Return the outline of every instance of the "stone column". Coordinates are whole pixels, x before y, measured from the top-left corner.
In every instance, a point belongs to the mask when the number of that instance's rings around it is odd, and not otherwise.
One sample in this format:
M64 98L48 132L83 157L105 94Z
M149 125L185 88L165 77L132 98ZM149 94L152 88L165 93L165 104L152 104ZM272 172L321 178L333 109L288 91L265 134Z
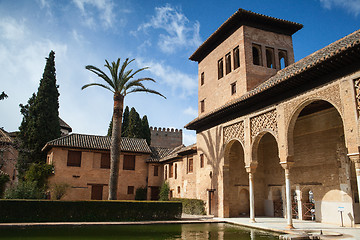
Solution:
M291 193L290 174L290 168L292 164L292 162L281 162L281 166L284 168L285 172L285 176L286 194L286 210L287 222L288 226L287 227L291 229L295 227L293 227L292 216L292 206Z
M360 153L356 153L352 154L348 154L348 155L352 162L354 162L355 166L356 175L357 181L358 190L359 200L360 198Z
M254 182L253 177L257 166L257 162L255 165L253 162L250 166L246 166L246 171L248 172L249 176L249 192L250 210L250 217L249 221L252 223L255 223L255 208L254 191Z

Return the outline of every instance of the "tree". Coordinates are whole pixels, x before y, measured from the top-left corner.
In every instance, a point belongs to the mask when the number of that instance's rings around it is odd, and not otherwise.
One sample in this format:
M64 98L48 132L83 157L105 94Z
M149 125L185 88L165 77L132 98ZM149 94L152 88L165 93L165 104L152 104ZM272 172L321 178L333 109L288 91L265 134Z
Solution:
M113 121L111 117L111 120L109 124L107 136L111 137L112 135L112 129Z
M160 189L159 198L160 201L167 201L169 200L169 196L170 190L169 183L166 181L164 181Z
M81 89L84 89L90 86L98 86L106 89L112 92L114 101L113 110L113 122L111 142L110 153L111 153L110 162L111 160L110 166L109 195L109 200L115 200L117 197L117 190L119 166L120 155L121 131L124 97L130 93L139 92L153 93L161 96L165 98L162 94L154 90L146 88L143 84L144 81L150 81L155 82L155 80L151 78L143 78L133 79L136 74L148 68L146 67L133 71L133 69L125 70L134 59L130 60L127 58L120 68L120 58L110 64L107 60L105 60L106 64L104 66L109 70L111 77L95 66L87 65L85 68L95 74L106 82L106 84L98 83L92 83L84 85Z
M48 58L47 57L43 75L39 85L37 95L33 94L29 100L27 105L20 104L21 112L23 116L23 120L19 128L20 132L19 136L21 140L21 153L19 159L19 172L22 173L27 170L32 163L46 163L46 153L41 151L45 144L49 141L60 137L60 130L59 115L58 111L59 107L58 96L59 98L58 85L56 84L55 53L51 51Z
M125 135L126 137L133 138L140 138L141 136L141 120L139 115L135 109L136 108L132 107L129 114L129 122L127 131Z
M0 95L0 100L3 100L9 96L3 91Z
M147 118L147 117L148 116L144 115L141 121L141 138L146 139L147 144L150 145L151 143L151 133L149 125Z
M122 129L122 133L121 135L122 137L127 136L128 129L129 123L129 107L127 106L126 105L123 116Z

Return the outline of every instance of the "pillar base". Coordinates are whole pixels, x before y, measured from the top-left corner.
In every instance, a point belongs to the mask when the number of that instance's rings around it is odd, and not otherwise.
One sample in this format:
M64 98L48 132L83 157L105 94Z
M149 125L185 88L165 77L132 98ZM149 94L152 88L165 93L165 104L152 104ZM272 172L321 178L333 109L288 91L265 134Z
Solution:
M286 228L289 229L294 229L294 227L291 223L289 226L288 224Z
M255 219L250 219L249 222L252 223L256 223Z

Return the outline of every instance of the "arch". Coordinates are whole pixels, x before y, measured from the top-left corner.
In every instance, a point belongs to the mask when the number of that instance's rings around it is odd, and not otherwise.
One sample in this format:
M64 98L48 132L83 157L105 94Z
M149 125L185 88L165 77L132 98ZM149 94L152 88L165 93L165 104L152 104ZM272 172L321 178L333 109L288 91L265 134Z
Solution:
M287 51L285 50L279 50L278 56L279 62L279 68L282 69L288 66L288 62Z
M336 109L338 114L339 114L342 122L343 127L344 127L344 123L342 113L339 108L338 106L331 101L323 98L314 97L312 98L306 99L296 106L295 105L293 112L289 115L291 116L289 119L287 126L286 136L288 148L288 156L293 156L294 152L293 135L293 134L295 127L296 122L298 119L299 115L306 107L315 102L322 101L326 102L332 105L332 107Z
M244 210L247 216L248 212L243 209L250 209L245 206L250 206L249 200L241 189L248 189L248 175L245 168L245 153L243 145L239 140L234 139L230 141L225 147L224 162L224 166L227 166L228 170L224 172L223 180L224 192L224 208L228 209L228 217L236 217L243 216Z
M253 59L253 63L254 65L258 65L261 66L262 64L261 50L261 46L256 44L253 44L252 47Z
M253 162L257 162L257 154L258 146L263 136L268 133L268 134L272 135L275 139L277 143L277 147L279 152L279 148L277 134L273 131L269 129L264 129L256 135L253 139L251 146L251 161Z
M229 153L231 148L235 142L237 142L241 145L244 150L245 153L245 148L244 144L240 139L236 138L233 138L229 140L223 145L225 145L224 158L224 165L228 165L229 164L228 157L227 157Z

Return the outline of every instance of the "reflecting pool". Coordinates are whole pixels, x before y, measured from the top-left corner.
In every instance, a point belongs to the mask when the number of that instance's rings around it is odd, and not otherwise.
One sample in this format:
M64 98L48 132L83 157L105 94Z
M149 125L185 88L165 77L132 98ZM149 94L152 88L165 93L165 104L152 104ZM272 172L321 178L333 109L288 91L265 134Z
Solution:
M221 223L207 223L203 224L166 224L144 225L96 226L55 226L16 228L0 228L0 239L22 239L29 240L50 239L54 240L73 239L98 239L111 240L115 239L120 240L144 239L163 240L189 239L204 240L231 240L278 239L279 235L275 233L252 229L234 225Z

